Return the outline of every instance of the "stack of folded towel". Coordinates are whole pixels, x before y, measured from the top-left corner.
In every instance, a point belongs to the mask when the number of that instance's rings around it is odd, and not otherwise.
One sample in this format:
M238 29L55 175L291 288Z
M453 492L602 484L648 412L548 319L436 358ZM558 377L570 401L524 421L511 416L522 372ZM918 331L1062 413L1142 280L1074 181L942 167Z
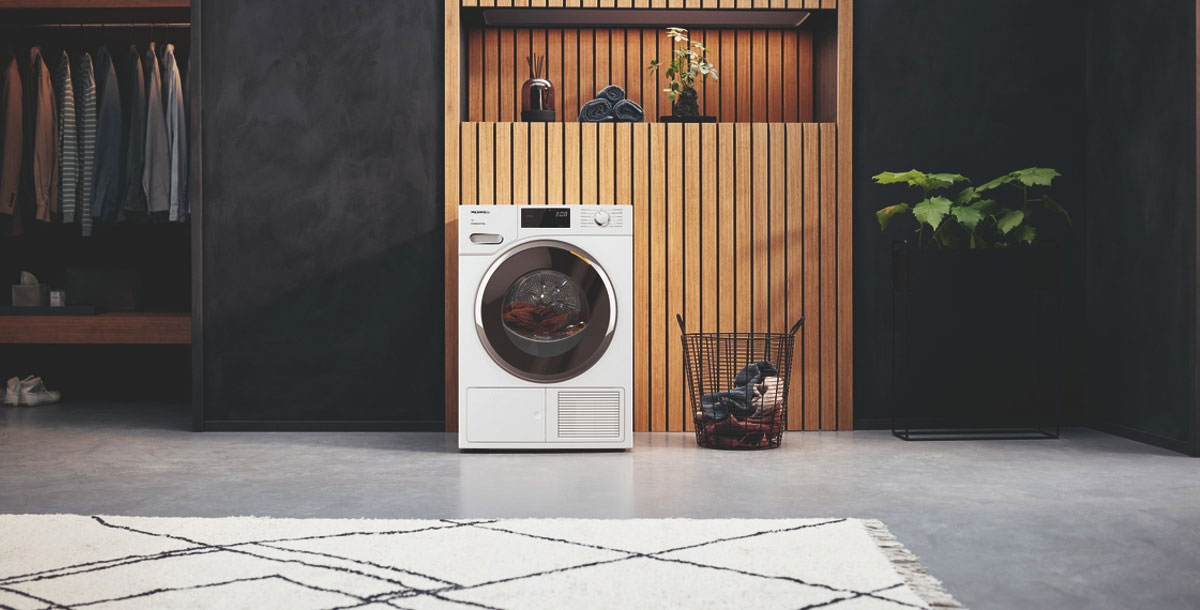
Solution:
M725 392L710 393L702 395L696 423L702 434L707 437L712 445L724 448L749 448L766 447L783 425L783 387L778 370L771 362L763 360L747 365L735 376L732 389Z
M594 99L584 104L580 111L578 121L583 122L642 122L644 118L644 111L636 102L626 99L626 93L621 87L614 85L609 85L599 92Z

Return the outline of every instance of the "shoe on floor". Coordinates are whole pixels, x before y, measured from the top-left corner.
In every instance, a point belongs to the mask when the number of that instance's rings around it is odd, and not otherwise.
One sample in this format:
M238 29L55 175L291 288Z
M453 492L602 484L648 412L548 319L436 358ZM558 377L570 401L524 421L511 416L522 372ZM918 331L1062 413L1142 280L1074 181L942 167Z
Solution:
M3 401L3 405L16 406L20 404L20 398L21 380L17 377L13 377L7 381L7 385Z
M36 406L54 403L58 401L61 396L60 392L48 390L45 386L43 380L39 377L31 377L21 381L20 400L20 404L24 406Z

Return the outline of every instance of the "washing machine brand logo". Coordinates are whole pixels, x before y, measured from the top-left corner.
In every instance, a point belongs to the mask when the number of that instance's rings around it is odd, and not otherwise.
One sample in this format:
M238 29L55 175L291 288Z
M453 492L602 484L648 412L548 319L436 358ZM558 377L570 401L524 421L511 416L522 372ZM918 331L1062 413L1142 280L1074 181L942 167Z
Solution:
M490 210L478 209L474 209L470 210L470 214L477 215L481 214L483 215L490 214Z

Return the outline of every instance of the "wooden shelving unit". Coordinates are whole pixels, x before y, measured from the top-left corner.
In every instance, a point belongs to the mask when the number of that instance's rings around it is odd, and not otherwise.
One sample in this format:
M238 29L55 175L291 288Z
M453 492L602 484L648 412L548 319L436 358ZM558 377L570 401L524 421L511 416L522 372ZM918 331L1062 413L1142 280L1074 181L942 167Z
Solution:
M139 313L111 313L83 316L0 316L0 344L119 345L175 345L191 343L191 316L187 313Z
M847 430L853 428L852 249L852 0L447 0L445 7L446 420L449 431L457 427L457 226L459 205L553 204L632 204L635 230L634 359L634 428L638 431L690 431L682 356L674 314L683 313L689 331L784 331L802 315L807 320L796 347L787 425L794 430ZM792 29L705 27L697 31L716 54L722 82L700 91L702 103L720 122L706 125L653 123L670 109L657 81L646 80L644 65L671 52L656 24L673 17L695 21L697 9L761 10L776 8L815 10L813 17ZM539 6L536 16L547 24L568 18L544 15L556 8L647 9L648 23L636 23L634 11L622 12L623 27L549 26L488 27L476 7ZM524 54L548 54L550 80L559 90L559 123L515 123ZM611 82L620 85L645 107L648 123L604 124L572 122L585 95Z

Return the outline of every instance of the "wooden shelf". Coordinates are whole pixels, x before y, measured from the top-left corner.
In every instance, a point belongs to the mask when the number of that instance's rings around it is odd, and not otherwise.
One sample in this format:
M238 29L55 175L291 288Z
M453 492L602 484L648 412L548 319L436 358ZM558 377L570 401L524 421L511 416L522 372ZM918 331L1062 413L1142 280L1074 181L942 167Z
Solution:
M88 344L101 345L134 344L185 345L191 343L191 316L187 313L108 313L86 316L0 316L0 344Z
M57 10L94 9L136 9L159 8L188 8L191 4L190 0L0 0L0 9L50 9Z

